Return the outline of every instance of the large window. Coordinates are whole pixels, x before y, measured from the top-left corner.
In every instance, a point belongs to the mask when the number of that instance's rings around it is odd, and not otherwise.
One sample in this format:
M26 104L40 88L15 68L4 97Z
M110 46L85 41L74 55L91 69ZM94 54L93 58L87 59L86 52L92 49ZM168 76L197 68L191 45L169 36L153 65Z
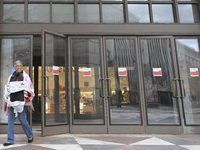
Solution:
M52 7L52 22L57 23L70 23L74 22L74 5L72 4L53 4Z
M129 22L132 23L149 23L150 21L149 12L149 8L147 4L130 4L129 3L128 8Z
M170 4L154 4L152 5L153 13L153 22L156 23L173 23L174 21L173 12L172 5Z
M198 5L186 4L179 4L178 7L179 11L180 23L199 23L200 21L199 10Z
M3 7L3 22L14 23L23 23L24 21L24 4L4 4Z
M99 9L99 5L97 4L79 4L78 7L78 22L83 23L98 23L100 22Z
M103 16L103 23L122 23L124 22L123 11L123 5L121 4L105 4L102 6Z
M199 6L199 0L125 0L72 0L29 0L26 3L25 0L3 0L2 5L3 13L2 22L9 23L60 23L64 24L71 23L101 23L105 24L112 23L116 24L121 23L135 24L142 23L157 23L161 24L166 23L200 23Z
M28 22L42 22L46 23L50 22L50 5L48 4L29 4L28 9Z

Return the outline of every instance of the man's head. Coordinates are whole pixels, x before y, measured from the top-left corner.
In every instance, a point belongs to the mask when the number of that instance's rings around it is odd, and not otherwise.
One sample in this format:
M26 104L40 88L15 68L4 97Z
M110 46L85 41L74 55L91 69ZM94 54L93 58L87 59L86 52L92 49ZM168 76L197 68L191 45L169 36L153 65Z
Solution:
M23 65L22 61L18 60L16 62L15 60L14 66L17 73L22 71L23 69L23 67L22 69Z

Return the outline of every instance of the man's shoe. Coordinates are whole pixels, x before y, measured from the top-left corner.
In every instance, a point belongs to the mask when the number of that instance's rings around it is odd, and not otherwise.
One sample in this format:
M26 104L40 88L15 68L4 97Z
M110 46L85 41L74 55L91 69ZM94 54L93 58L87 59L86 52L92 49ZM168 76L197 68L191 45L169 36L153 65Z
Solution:
M7 142L2 145L5 146L13 145L15 143L11 143Z
M31 139L28 139L28 143L32 143L33 142L33 138L29 138Z

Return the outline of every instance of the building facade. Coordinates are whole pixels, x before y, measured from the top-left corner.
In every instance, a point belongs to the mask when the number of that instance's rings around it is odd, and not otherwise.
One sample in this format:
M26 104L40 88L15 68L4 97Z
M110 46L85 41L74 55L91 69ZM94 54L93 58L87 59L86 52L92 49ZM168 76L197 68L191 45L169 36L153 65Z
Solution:
M1 81L0 124L1 134L7 131L7 117L3 110L3 98L4 86L13 69L13 62L19 59L23 61L24 65L23 69L32 77L36 95L33 102L35 109L34 113L26 113L32 127L41 123L42 135L47 135L65 133L157 133L177 134L200 133L200 80L199 76L200 62L200 2L196 0L16 0L0 0L0 77ZM17 125L16 132L21 133L21 128Z

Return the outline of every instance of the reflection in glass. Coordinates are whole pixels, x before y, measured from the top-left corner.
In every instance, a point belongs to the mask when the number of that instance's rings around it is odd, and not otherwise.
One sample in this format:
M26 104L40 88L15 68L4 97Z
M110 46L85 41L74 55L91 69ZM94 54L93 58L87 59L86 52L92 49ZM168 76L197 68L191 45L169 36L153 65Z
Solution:
M145 97L147 109L148 124L157 124L159 125L164 124L162 125L169 124L180 124L179 118L178 103L177 99L172 97L173 91L171 91L171 82L174 78L172 59L171 53L172 53L171 47L171 43L170 39L166 38L162 38L164 39L142 39L140 40L142 56L142 63L144 78L144 83Z
M103 4L102 6L103 22L104 23L124 23L123 5L121 4Z
M45 95L47 95L45 98L45 116L46 114L45 121L45 125L67 124L67 98L66 94L65 77L66 74L65 69L65 40L64 38L56 36L50 34L46 34L45 45L45 57L46 55L45 62L45 74L46 78L45 83L46 81L45 88Z
M46 23L50 22L50 5L48 4L29 4L28 7L28 22L41 22Z
M103 103L103 99L104 98L100 97L100 92L99 94L100 88L99 79L101 79L101 67L100 44L100 39L92 39L76 38L72 38L71 41L72 62L72 66L73 96L73 124L104 124L103 109L104 104ZM100 81L101 85L103 84Z
M148 5L144 4L130 4L128 5L129 21L131 23L148 23L150 22L149 13L149 9Z
M52 22L57 23L70 23L74 22L74 5L72 4L53 4L52 7Z
M154 4L152 5L153 13L153 22L156 23L174 23L174 18L173 14L172 5L170 4Z
M5 113L3 108L4 104L4 97L3 99L4 91L4 87L8 80L8 78L11 74L11 68L15 66L13 66L15 61L17 60L21 60L23 63L23 70L27 73L29 74L29 67L31 64L30 58L31 56L31 46L30 48L31 42L30 44L31 40L30 38L2 38L0 42L1 47L0 48L0 53L1 59L0 57L1 62L0 69L0 87L2 87L0 90L0 100L1 98L0 105L0 123L7 123L7 120L8 118ZM15 122L18 123L19 123L19 121Z
M199 41L199 39L176 39L176 45L178 57L178 61L180 74L180 78L184 80L185 88L185 98L183 98L183 102L185 118L186 125L200 125L200 79L199 75L200 63ZM198 73L196 74L191 74L194 72L198 71ZM191 70L196 70L194 71L193 71Z
M180 23L199 23L200 21L199 10L198 5L186 4L179 4L178 7L179 11Z
M3 22L16 23L23 23L24 21L24 4L4 4L3 7Z
M78 7L78 21L81 23L98 23L100 22L99 13L99 5L97 4L79 4Z
M141 124L140 107L139 89L138 84L138 74L137 67L135 39L128 39L122 38L124 39L118 38L120 39L106 39L106 49L107 57L108 71L107 69L108 75L109 80L110 78L110 84L109 82L111 97L109 98L110 108L110 118L111 124Z

